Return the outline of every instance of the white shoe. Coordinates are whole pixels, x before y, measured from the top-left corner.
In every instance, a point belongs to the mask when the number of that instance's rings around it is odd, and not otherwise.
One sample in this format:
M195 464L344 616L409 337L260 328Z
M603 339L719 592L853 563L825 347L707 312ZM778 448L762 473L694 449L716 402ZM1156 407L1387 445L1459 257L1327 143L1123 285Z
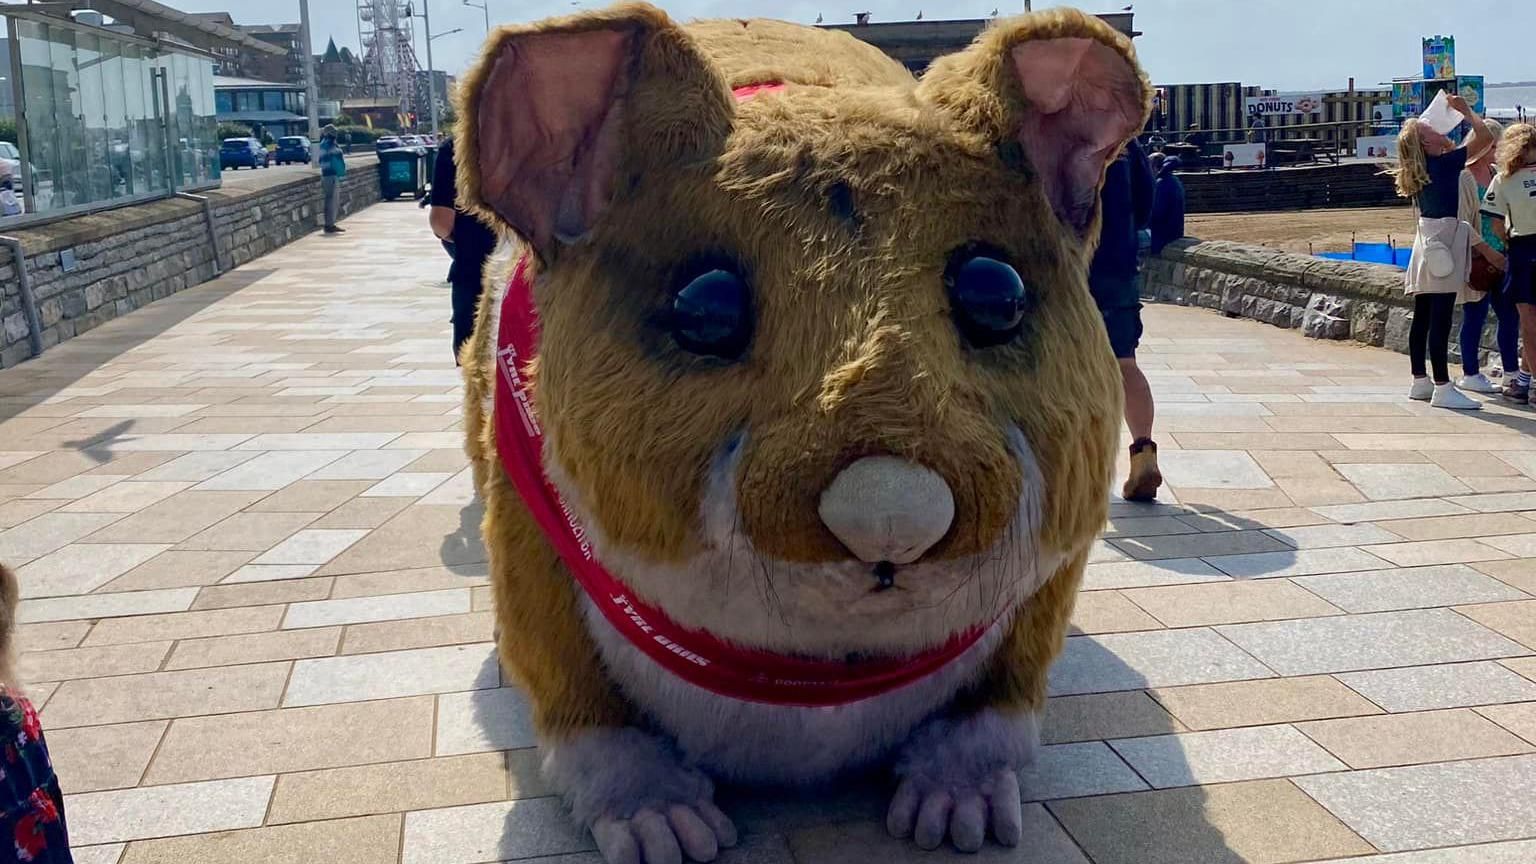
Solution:
M1415 377L1413 381L1409 394L1409 398L1414 400L1425 401L1430 400L1434 392L1435 388L1431 380L1427 377Z
M1449 383L1434 385L1430 404L1434 407L1462 410L1477 410L1482 408L1481 403L1463 394L1453 385Z
M1499 388L1481 373L1463 377L1455 383L1458 389L1483 394L1492 394L1498 392Z

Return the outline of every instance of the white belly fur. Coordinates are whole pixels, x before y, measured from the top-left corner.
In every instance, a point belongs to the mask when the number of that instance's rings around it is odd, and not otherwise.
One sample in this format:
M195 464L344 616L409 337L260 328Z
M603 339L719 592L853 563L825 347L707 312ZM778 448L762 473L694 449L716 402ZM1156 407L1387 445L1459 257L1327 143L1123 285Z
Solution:
M612 677L624 693L647 716L656 731L673 739L687 762L722 780L755 784L793 784L815 782L889 758L919 724L949 703L961 688L975 680L1006 632L1007 620L996 621L976 644L946 667L907 687L848 705L825 708L784 706L744 701L716 694L677 678L634 647L586 600L586 622Z

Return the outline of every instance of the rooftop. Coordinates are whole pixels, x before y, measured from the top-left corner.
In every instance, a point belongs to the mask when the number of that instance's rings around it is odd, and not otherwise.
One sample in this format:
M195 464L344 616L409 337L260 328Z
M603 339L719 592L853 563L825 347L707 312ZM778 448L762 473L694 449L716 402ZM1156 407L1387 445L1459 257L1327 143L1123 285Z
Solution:
M253 79L214 75L213 80L216 89L263 89L304 90L303 85L283 82L276 82Z
M238 29L248 34L255 36L274 34L296 34L300 32L302 26L297 23L289 23L273 25L260 24L254 25L237 25Z
M254 38L238 29L227 25L218 13L201 15L181 11L151 0L93 0L89 3L73 4L79 6L86 5L145 36L157 33L164 33L202 49L222 48L231 45L268 53L281 53L282 49ZM45 19L58 17L57 11L70 3L31 6L4 5L6 15L23 15Z

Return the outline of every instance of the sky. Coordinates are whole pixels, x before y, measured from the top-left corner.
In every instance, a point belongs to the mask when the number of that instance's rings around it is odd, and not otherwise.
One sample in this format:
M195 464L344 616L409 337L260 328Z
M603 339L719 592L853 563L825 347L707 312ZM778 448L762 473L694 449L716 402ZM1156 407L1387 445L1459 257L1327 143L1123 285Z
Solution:
M1458 73L1485 75L1488 83L1536 80L1536 3L1529 0L1138 0L1134 6L1138 53L1151 78L1159 84L1233 81L1285 91L1343 89L1352 75L1361 88L1420 72L1421 37L1442 34L1456 36ZM985 17L1004 0L705 0L661 0L657 4L679 21L700 17L773 17L812 23L820 13L827 22L851 21L855 11L871 11L873 21L912 20L921 11L925 20ZM429 0L433 33L462 29L432 40L434 66L458 75L473 58L485 38L485 13L458 0ZM298 0L165 0L184 11L230 11L238 23L279 23L298 20ZM315 53L323 52L327 38L357 50L358 36L355 0L309 0ZM488 4L492 24L533 20L607 4L585 0L475 0ZM1033 6L1076 5L1090 12L1119 11L1127 1L1063 3L1036 0ZM418 61L426 65L424 36L418 20L416 37ZM1011 0L1002 13L1022 11L1022 0Z

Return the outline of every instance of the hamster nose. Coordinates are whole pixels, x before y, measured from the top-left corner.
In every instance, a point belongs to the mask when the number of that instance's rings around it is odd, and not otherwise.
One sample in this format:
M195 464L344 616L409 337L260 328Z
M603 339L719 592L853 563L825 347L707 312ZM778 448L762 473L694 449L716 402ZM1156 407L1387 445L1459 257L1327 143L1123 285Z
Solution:
M874 456L860 459L841 471L823 491L818 510L824 525L860 560L872 563L886 561L896 564L913 563L947 533L954 517L954 498L946 480L930 469L892 456Z

